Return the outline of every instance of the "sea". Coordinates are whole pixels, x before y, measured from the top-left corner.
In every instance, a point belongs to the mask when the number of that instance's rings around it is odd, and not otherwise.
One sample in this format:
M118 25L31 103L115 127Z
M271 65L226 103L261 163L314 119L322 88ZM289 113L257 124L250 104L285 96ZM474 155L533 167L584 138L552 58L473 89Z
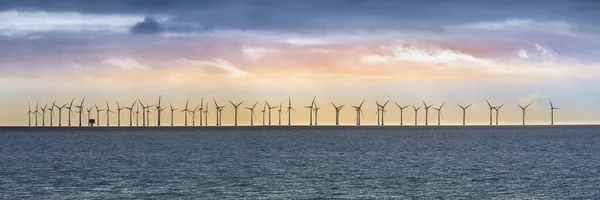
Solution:
M424 127L374 126L312 127L304 126L258 127L87 127L82 128L0 127L0 199L600 199L600 126L432 126Z

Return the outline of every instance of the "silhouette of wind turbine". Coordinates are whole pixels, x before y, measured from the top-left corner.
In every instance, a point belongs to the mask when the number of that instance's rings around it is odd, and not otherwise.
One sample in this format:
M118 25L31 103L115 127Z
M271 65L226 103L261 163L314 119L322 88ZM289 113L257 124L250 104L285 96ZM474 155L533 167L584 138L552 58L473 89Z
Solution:
M551 125L554 125L554 110L559 109L561 108L554 107L551 101L552 100L549 100L551 115Z
M264 103L263 110L261 110L262 116L262 125L265 126L265 122L266 108L267 105L265 104Z
M218 110L219 114L219 123L220 127L222 125L223 111L223 109L227 106L220 106Z
M230 103L234 108L234 126L237 126L238 124L238 107L245 101L239 102L241 103L236 104L231 101L229 101Z
M522 125L525 125L526 109L530 106L531 102L530 103L524 106L521 106L519 103L518 105L522 110Z
M118 126L120 126L120 122L122 121L120 119L121 115L121 110L125 109L124 108L123 106L122 108L118 102L117 100L117 111L118 115L117 113L118 117Z
M316 104L316 102L314 105L314 109L313 109L315 113L315 126L319 125L318 124L318 110L322 107L318 107Z
M486 104L487 103L489 107L489 112L490 110L489 114L490 120L490 126L493 125L493 111L495 108L495 107L491 105L489 101L486 100Z
M71 126L71 115L73 114L72 110L72 106L73 104L74 98L73 98L69 105L69 107L64 107L68 109L68 126Z
M199 118L200 124L198 125L202 126L203 124L203 116L202 118L205 109L204 108L203 98L202 97L200 106L199 111Z
M496 112L496 125L499 125L499 111L503 106L504 104L501 105L494 108Z
M291 126L291 111L293 110L295 113L296 111L293 107L292 109L291 101L291 97L289 97L288 101L289 99L288 104L287 111L286 111L288 115L288 126Z
M48 104L46 103L44 107L41 108L42 114L42 126L45 126L45 114L47 107Z
M130 106L132 107L122 107L125 109L129 110L130 114L130 125L129 123L130 127L131 127L133 123L132 124L133 112L133 106L134 108L137 102L137 100Z
M38 126L38 122L39 108L39 102L36 102L36 108L33 113L35 116L35 124L36 128Z
M184 118L184 126L187 126L188 125L188 121L187 118L189 110L188 111L189 100L186 100L186 104L185 109L184 109L179 112L183 112L185 117Z
M466 125L466 111L470 106L471 108L472 104L466 105L468 106L463 106L459 104L457 104L462 110L462 125Z
M332 101L331 103L333 106L335 110L335 124L336 126L339 125L339 113L343 108L345 105L336 106Z
M93 107L94 106L90 106L90 108L85 110L88 112L87 113L88 123L91 117L91 111ZM89 127L89 124L88 125Z
M384 123L384 117L386 110L385 112L385 108L389 102L389 99L387 102L382 105L379 105L379 106L381 113L381 124L383 127Z
M53 111L55 106L55 102L53 102L52 106L49 108L46 109L50 111L50 126L53 126Z
M280 102L280 107L279 105L277 112L278 110L278 125L281 126L281 121L282 107L282 102Z
M59 126L62 126L62 109L64 109L68 103L64 104L63 106L59 106L61 107L55 105L56 109L57 108L59 112Z
M93 105L95 106L97 113L96 126L100 126L100 119L99 115L100 117L100 112L104 110L103 109L99 109L97 105L95 104Z
M213 100L215 105L216 115L216 126L220 126L220 116L219 118L221 108L218 104L214 98Z
M140 111L139 110L140 104L139 104L137 105L136 106L136 110L135 115L136 113L136 126L139 126L139 115Z
M316 97L314 97L312 103L311 101L311 105L310 106L306 106L303 108L309 108L310 112L309 113L309 121L310 119L309 125L313 126L311 125L313 125L312 115L315 102Z
M425 125L428 125L428 109L433 105L427 105L423 100L423 103L425 111L425 116L426 114L425 121Z
M174 111L178 110L174 108L173 107L172 105L169 101L171 116L171 126L174 126Z
M204 122L205 126L208 126L208 122L209 106L208 101L206 104L206 109L204 110L205 118L204 116L205 124Z
M31 106L29 102L28 105L29 109L27 113L28 117L28 126L31 126L31 115L33 112L31 110Z
M269 103L265 100L265 102L268 108L268 119L269 117L268 123L269 127L271 124L271 110L275 108L278 108L276 107L271 107Z
M415 126L418 125L418 111L421 107L420 105L418 108L413 105L412 107L413 107L415 114Z
M359 105L360 106L351 106L355 109L356 113L356 125L360 126L361 124L361 115L365 116L364 115L362 111L362 107L365 101L364 99Z
M83 104L85 100L85 97L84 97L81 102L80 105L76 106L75 107L79 109L79 125L81 128L82 124L82 120L83 108L84 110Z
M443 102L440 106L441 107L435 108L433 109L436 110L438 114L438 116L437 120L438 124L437 124L438 126L441 125L441 116L442 114L441 109L443 108L444 104Z
M157 126L161 126L161 112L162 112L167 108L162 108L161 105L161 95L159 95L158 105L156 105L157 115Z
M250 121L250 125L253 126L253 122L255 114L254 111L254 109L258 103L258 101L251 107L244 107L249 110L251 114L250 117L251 115Z
M106 103L107 107L106 112L107 122L107 126L110 126L110 113L115 113L114 111L110 110L109 104L107 100L107 105Z
M199 106L198 106L192 110L188 111L192 116L192 126L195 126L195 116L197 109L198 111Z
M395 101L396 106L397 105L400 110L400 125L403 125L403 110L411 105L401 106L397 103Z

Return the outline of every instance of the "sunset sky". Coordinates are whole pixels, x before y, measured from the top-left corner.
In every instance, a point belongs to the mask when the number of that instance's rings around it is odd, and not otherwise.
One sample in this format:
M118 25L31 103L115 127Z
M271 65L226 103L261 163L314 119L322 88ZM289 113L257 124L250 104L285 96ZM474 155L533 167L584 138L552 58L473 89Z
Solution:
M205 101L215 99L225 106L223 124L233 123L233 111L228 101L245 101L245 107L258 101L256 124L261 120L260 111L265 100L277 105L291 97L296 110L293 114L295 124L308 124L308 109L303 108L315 95L320 109L319 124L334 123L334 111L330 101L348 106L341 111L343 124L355 124L355 113L350 107L366 99L363 124L376 124L375 101L391 101L386 114L386 124L399 124L399 111L394 102L404 105L422 105L423 99L436 107L445 102L443 124L461 124L461 110L455 103L475 105L469 109L467 119L470 124L487 124L488 120L487 100L496 105L505 104L501 111L501 124L519 124L522 118L517 104L533 103L527 115L530 124L549 124L549 100L562 109L555 112L556 123L599 123L600 75L600 2L583 0L579 1L538 0L526 1L435 1L431 0L411 1L314 0L292 1L270 0L261 1L117 0L92 1L70 0L29 0L9 1L1 0L0 8L0 125L27 125L27 104L66 103L73 98L77 101L86 96L86 108L95 103L104 108L109 100L112 110L116 109L116 101L130 105L136 98L154 105L162 94L164 107L170 102L180 109L188 98L195 108L203 97ZM414 111L405 109L405 124L414 124ZM240 110L240 124L248 124L248 110ZM211 101L209 123L214 124L214 105ZM128 123L129 111L122 113L122 124ZM183 124L183 114L177 113L176 124ZM430 124L437 120L433 109L430 113ZM419 112L420 124L424 123L424 112ZM165 113L163 124L168 124L169 113ZM111 115L112 124L116 124L117 115ZM273 121L278 119L273 109Z

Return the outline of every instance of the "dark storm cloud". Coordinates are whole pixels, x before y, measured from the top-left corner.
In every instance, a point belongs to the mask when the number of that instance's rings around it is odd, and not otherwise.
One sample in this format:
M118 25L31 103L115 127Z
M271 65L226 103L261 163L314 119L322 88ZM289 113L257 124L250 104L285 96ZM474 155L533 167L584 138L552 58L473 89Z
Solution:
M146 17L143 21L138 23L133 26L130 30L132 34L155 34L163 32L165 30L164 26L155 20L151 18Z
M70 11L101 14L133 14L149 16L166 15L171 17L171 21L165 23L185 24L187 28L175 30L184 31L194 31L198 29L257 29L307 31L314 30L359 30L382 29L416 29L439 30L441 26L481 21L503 20L509 18L522 18L538 20L562 20L577 24L595 24L600 15L600 2L594 1L541 0L523 1L512 0L504 1L481 1L477 0L455 1L435 1L431 0L413 1L391 0L368 1L360 0L304 0L300 1L272 0L223 1L215 0L194 1L190 0L114 0L92 1L70 0L0 0L0 10L13 10ZM159 27L171 26L167 24L159 24L154 21L146 21L132 28L133 33L154 33L162 31Z

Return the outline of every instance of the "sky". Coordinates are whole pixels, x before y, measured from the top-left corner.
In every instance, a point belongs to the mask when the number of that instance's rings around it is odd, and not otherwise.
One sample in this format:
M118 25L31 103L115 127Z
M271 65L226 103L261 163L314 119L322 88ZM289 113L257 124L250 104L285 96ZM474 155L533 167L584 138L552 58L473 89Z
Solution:
M516 104L531 104L527 118L530 124L549 124L549 98L559 108L555 115L556 123L571 124L600 122L599 88L600 64L600 2L584 0L481 1L477 0L452 1L360 0L310 0L296 1L266 0L259 1L123 0L90 1L72 0L0 0L0 124L5 125L26 125L28 105L63 104L86 97L85 107L95 104L105 109L107 100L113 110L118 102L131 105L136 99L156 105L160 94L164 106L170 102L180 110L189 99L191 108L213 99L225 105L223 124L233 123L233 110L227 101L244 102L244 107L260 101L256 119L260 122L262 106L265 99L278 106L290 97L297 112L292 113L295 124L307 124L309 110L304 108L316 95L320 124L334 123L334 111L331 101L348 106L341 111L341 124L354 124L355 114L351 107L366 99L363 124L377 123L375 102L391 101L386 113L386 124L399 124L400 112L396 105L422 105L424 101L437 107L444 103L442 124L461 124L461 110L456 104L473 104L467 115L468 124L485 124L489 121L486 100L497 106L504 104L500 114L501 124L520 124L522 112ZM240 124L248 124L249 111L240 109ZM414 111L404 111L405 124L414 123ZM176 113L175 124L183 124L183 113ZM210 123L214 124L214 103L210 103ZM129 111L122 113L122 123L128 122ZM430 111L430 123L437 121L435 111ZM419 114L419 125L425 121L423 110ZM110 122L116 124L117 116L113 115ZM273 109L273 121L278 117ZM167 116L162 123L169 123Z

